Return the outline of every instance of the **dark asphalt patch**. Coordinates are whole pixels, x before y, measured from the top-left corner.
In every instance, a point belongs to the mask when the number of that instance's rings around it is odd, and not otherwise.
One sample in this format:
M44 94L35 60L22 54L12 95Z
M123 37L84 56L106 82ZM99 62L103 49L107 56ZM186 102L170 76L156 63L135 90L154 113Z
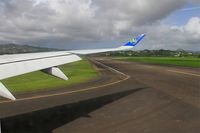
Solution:
M60 106L43 110L38 111L30 113L12 117L1 120L2 122L2 132L7 133L14 133L12 132L19 133L33 133L38 132L36 133L42 132L40 133L50 132L54 129L55 129L80 117L90 117L89 113L100 108L105 105L111 103L131 94L143 89L145 88L137 88L139 89L127 90L129 91L120 92L95 98L70 104Z

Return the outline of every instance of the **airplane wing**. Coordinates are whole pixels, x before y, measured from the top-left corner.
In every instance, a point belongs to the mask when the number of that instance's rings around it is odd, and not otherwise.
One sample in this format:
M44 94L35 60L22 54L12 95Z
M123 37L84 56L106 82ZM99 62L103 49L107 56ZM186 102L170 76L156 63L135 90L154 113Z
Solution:
M71 53L83 55L90 54L105 52L114 51L120 51L127 50L131 49L135 46L147 35L144 34L139 35L141 36L137 36L137 37L132 39L127 43L122 46L117 48L107 49L97 49L85 50L81 50L67 51Z
M68 80L67 76L60 70L57 66L77 61L81 60L81 58L77 55L88 54L98 53L102 52L115 51L127 50L133 48L133 46L137 45L145 36L145 34L143 34L133 39L121 47L109 49L102 49L82 50L67 51L53 52L32 53L25 54L5 55L1 55L0 58L0 80L1 80L19 75L36 71L40 70L51 75L55 76L64 80ZM16 99L2 83L0 81L0 96L2 96L9 99L14 100Z

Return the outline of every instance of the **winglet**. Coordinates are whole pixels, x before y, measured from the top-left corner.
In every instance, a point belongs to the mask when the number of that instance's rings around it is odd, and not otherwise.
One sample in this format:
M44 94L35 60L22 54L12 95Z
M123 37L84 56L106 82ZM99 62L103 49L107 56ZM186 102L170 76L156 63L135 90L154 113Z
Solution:
M0 81L0 95L4 97L12 100L16 100L16 99L8 90Z
M144 34L142 34L138 36L137 37L132 39L127 43L123 46L135 46L147 35Z
M117 50L130 50L131 49L139 43L146 35L144 34L142 34L138 36L137 37L132 39L127 43L122 46L117 48Z

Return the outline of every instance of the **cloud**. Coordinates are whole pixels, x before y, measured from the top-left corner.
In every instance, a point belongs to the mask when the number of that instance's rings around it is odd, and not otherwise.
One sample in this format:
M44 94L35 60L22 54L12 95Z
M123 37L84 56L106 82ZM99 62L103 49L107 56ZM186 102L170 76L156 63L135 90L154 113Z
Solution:
M192 18L191 18L185 26L186 27L183 27L184 30L188 32L197 36L200 36L200 18L198 17L194 17Z
M148 29L149 34L148 32L149 37L146 40L145 47L152 49L162 49L160 48L167 49L174 49L174 50L179 48L186 49L195 50L199 50L198 47L200 43L200 37L199 39L200 33L200 18L198 17L192 17L185 25L181 26L174 26L164 25L156 26L154 25L146 27L145 29Z
M191 19L184 27L177 27L162 25L162 20L175 11L180 9L186 5L188 1L182 0L162 0L164 1L156 0L133 0L135 1L127 0L61 0L1 0L0 3L0 43L13 42L29 44L41 46L54 47L61 47L70 49L80 47L102 47L102 45L114 46L108 44L111 42L123 42L130 38L132 35L136 35L144 32L148 34L146 41L144 46L138 48L167 48L171 49L180 47L192 49L193 46L198 42L197 33L199 33L196 28L192 27L199 24L195 18ZM183 38L177 34L179 33L184 36L191 36L192 40ZM192 43L190 47L187 42Z

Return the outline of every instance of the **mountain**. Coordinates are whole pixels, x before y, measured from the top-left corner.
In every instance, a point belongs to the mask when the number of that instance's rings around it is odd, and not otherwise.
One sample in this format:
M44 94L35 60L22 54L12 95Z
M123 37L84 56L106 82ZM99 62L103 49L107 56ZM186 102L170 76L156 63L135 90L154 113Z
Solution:
M0 55L5 54L11 54L24 53L28 53L41 52L56 51L60 50L59 49L47 48L38 47L26 45L10 44L3 44L1 45L0 46Z

